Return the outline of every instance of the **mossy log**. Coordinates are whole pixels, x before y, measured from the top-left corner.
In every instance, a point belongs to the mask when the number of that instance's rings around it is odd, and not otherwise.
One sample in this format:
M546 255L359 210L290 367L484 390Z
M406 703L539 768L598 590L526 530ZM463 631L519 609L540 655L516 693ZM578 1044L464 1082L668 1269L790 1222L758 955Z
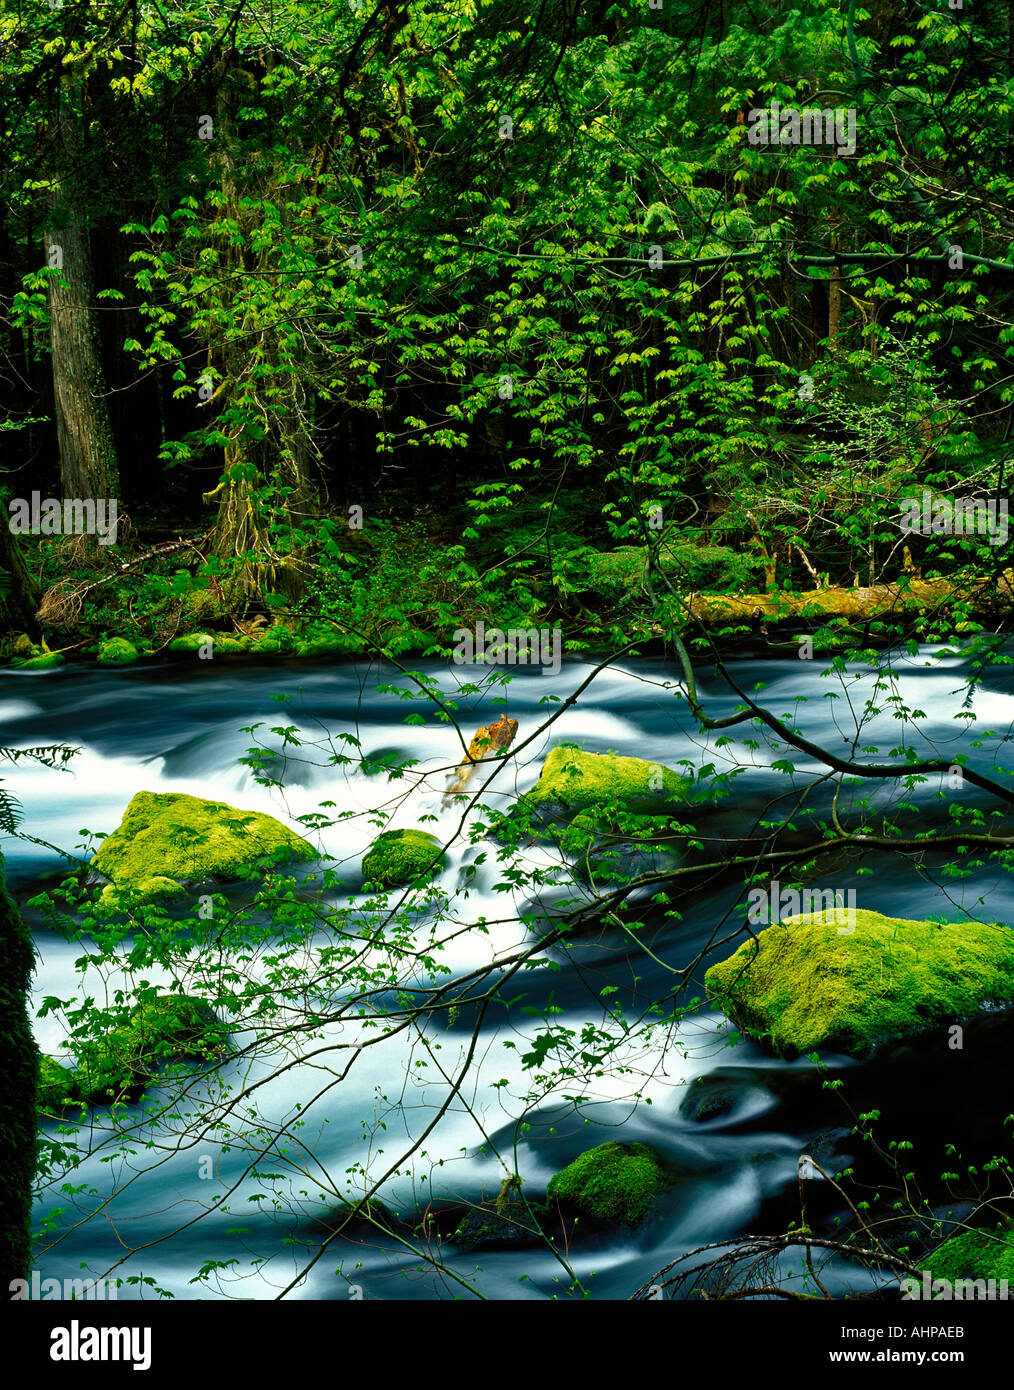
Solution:
M691 615L707 628L737 623L768 626L783 623L841 618L860 623L932 612L952 604L966 604L972 613L990 614L1014 611L1014 570L1006 570L997 579L960 577L926 580L910 576L896 583L851 588L831 586L796 593L778 592L729 595L699 593L689 596L685 603Z

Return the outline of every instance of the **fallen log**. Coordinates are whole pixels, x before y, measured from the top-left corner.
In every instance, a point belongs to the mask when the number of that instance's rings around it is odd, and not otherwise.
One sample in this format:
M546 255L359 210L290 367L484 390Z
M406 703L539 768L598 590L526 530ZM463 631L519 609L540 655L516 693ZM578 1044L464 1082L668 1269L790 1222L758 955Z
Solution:
M907 578L897 583L851 588L832 586L795 593L782 592L727 595L696 593L688 597L682 607L704 625L711 628L737 622L768 625L810 619L842 618L863 621L931 612L950 604L967 604L971 613L1008 613L1014 611L1014 570L1007 569L999 577Z

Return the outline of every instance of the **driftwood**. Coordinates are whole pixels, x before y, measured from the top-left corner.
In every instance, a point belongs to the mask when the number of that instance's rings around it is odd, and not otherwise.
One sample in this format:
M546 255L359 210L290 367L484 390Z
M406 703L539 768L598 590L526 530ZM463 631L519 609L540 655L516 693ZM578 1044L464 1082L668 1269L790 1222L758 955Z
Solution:
M518 730L518 721L503 715L489 727L481 726L470 743L465 761L458 765L454 779L450 782L444 795L444 806L448 805L454 796L462 792L474 774L475 766L480 760L493 754L503 755L511 745Z

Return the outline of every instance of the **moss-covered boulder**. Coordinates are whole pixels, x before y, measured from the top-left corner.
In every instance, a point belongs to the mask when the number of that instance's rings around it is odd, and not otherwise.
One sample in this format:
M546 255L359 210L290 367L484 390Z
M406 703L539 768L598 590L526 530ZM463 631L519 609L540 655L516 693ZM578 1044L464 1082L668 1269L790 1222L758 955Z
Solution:
M658 836L664 835L676 804L688 798L693 782L660 763L615 754L589 753L566 745L552 749L546 758L536 785L502 816L496 816L489 833L499 841L512 843L533 838L553 842L578 861L578 873L588 873L588 865L582 870L579 862L592 851L592 873L597 881L631 867L634 873L643 871L657 847ZM616 848L625 844L629 852L625 865ZM676 852L670 842L661 853Z
M132 643L122 638L114 637L101 642L97 652L97 660L100 664L110 666L123 666L135 663L138 659L138 651Z
M920 1263L936 1279L946 1279L953 1285L960 1281L1007 1280L1009 1291L1014 1291L1014 1229L999 1226L992 1230L968 1230L953 1236L938 1247Z
M631 810L648 812L664 810L671 801L686 797L691 785L690 780L659 763L621 755L588 753L571 747L556 747L548 754L535 787L526 796L527 800L543 809L561 813L575 813L584 809L597 809L607 803L616 802Z
M228 1031L204 1001L183 995L165 995L138 1005L125 1025L110 1032L105 1038L82 1049L79 1065L72 1074L78 1097L87 1104L107 1104L116 1100L135 1101L162 1065L187 1058L203 1059L223 1054L228 1040Z
M282 624L274 624L266 629L257 636L255 644L255 652L269 654L287 654L295 652L296 644L293 633Z
M60 1064L58 1060L44 1054L40 1059L39 1082L37 1093L37 1106L40 1114L57 1114L65 1105L81 1099L80 1089L74 1072Z
M675 803L687 798L693 782L658 762L613 754L589 753L566 745L549 751L538 780L496 824L490 833L499 840L513 840L520 836L557 840L568 853L583 854L603 833L614 841L624 833L651 836L665 823L647 819L670 814ZM567 828L574 833L560 834Z
M210 879L241 879L255 871L313 859L317 853L307 841L271 816L180 793L156 793L141 791L131 799L119 828L104 840L91 862L92 869L110 880L100 896L106 905L117 906L128 892L136 893L138 902L180 897L188 888Z
M634 1228L642 1225L654 1214L658 1203L675 1179L660 1156L645 1144L607 1142L581 1155L552 1178L547 1187L547 1201L551 1210L555 1202L565 1211L604 1224L621 1224Z
M196 632L183 635L173 639L167 648L171 652L201 653L209 652L213 655L237 655L246 654L252 646L251 638L216 632Z
M886 1043L906 1040L936 1026L970 1020L981 1012L1014 1006L1014 932L1003 926L973 922L942 924L887 917L873 911L855 910L854 930L840 923L833 910L786 917L741 946L729 959L710 968L704 980L709 998L745 1032L768 1043L779 1056L790 1057L821 1049L868 1057Z
M361 862L364 880L392 887L405 886L429 877L443 867L443 861L441 842L433 835L417 829L382 831Z

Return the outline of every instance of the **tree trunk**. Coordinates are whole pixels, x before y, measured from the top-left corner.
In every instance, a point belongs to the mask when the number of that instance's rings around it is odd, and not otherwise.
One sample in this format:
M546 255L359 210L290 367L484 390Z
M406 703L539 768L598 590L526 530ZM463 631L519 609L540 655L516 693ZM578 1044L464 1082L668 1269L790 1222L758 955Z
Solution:
M840 265L836 262L832 268L829 285L828 339L830 351L837 354L840 350L840 341L842 306L841 275ZM840 249L840 238L838 232L841 218L836 214L832 219L831 250L835 251Z
M84 151L79 106L83 105L83 84L67 80L61 90L53 169L54 189L45 237L47 262L51 268L49 301L51 351L62 491L67 498L118 499L119 477L93 305L94 299L84 181L81 173Z
M296 549L295 528L312 498L309 474L311 443L308 433L312 411L311 397L300 374L302 353L284 365L272 351L273 331L268 331L253 345L249 336L208 342L212 360L216 358L224 380L216 392L226 404L240 404L255 419L263 437L255 441L242 423L235 426L225 450L224 477L212 495L220 499L211 547L213 555L234 565L230 597L255 600L268 589L295 599L306 590L306 579ZM252 177L247 169L238 177L234 157L235 93L226 81L219 87L216 123L216 158L221 168L222 212L246 234L257 226L243 209L241 180ZM229 245L222 250L220 265L225 283L238 274L274 273L268 251L255 258L244 246ZM251 389L248 377L252 355L276 367L263 397ZM270 186L282 174L267 164L261 177ZM235 73L237 88L244 83L255 86L251 73ZM284 380L284 399L277 385Z
M27 995L34 962L30 936L19 912L4 887L3 860L0 856L0 1039L3 1085L0 1094L0 1286L8 1297L12 1279L28 1279L31 1261L30 1220L32 1187L36 1157L36 1094L38 1082L38 1051L30 1028Z
M27 570L15 539L9 529L7 515L0 515L0 631L24 631L34 636L38 630L35 614L38 605L36 587Z

